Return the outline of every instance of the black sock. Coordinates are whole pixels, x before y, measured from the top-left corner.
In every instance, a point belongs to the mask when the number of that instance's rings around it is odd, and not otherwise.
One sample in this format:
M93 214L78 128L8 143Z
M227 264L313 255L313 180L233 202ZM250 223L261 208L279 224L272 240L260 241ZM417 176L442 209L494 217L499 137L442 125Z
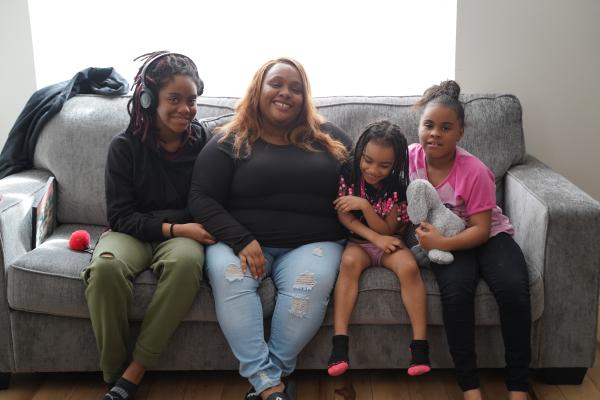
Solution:
M331 355L328 362L329 366L342 362L349 362L349 358L348 354L349 348L349 335L335 335L332 339L332 343L333 345Z
M429 346L427 340L413 340L410 345L411 355L411 360L410 365L430 365L429 356Z
M103 400L119 400L132 399L137 389L138 385L131 382L122 377L117 380L115 384L108 392L103 398Z

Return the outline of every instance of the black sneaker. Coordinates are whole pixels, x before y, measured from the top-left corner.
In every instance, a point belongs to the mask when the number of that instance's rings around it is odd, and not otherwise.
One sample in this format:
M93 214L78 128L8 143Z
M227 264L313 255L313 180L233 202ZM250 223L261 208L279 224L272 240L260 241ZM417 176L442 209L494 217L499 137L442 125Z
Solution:
M266 400L296 400L296 387L294 382L292 379L284 380L285 387L283 392L275 392L268 396ZM261 400L260 395L252 386L246 394L245 400Z
M275 392L268 396L266 400L293 400L284 392Z
M261 400L260 395L260 394L256 392L255 388L252 385L249 390L247 392L244 398L246 400Z

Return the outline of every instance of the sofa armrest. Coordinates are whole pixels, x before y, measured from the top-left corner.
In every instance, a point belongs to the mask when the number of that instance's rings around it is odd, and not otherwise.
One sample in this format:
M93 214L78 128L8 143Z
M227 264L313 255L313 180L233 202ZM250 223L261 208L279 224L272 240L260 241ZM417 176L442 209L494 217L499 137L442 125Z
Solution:
M31 210L35 200L43 194L47 179L51 176L49 172L38 170L28 170L0 179L0 297L0 372L14 371L14 364L12 347L6 282L7 268L16 258L31 250Z
M507 172L505 184L505 210L515 227L515 239L522 249L529 267L542 274L544 287L544 309L541 317L534 326L534 344L531 367L541 368L591 367L594 361L596 345L596 324L598 312L598 295L600 268L600 203L534 157L526 156L523 164L513 167Z

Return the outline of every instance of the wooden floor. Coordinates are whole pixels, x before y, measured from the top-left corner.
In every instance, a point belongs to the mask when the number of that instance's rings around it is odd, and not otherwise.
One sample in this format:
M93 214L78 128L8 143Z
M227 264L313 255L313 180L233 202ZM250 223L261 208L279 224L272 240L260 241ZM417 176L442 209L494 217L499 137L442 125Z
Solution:
M410 378L400 371L362 371L350 372L343 377L329 378L324 371L299 371L296 375L298 400L448 400L462 400L462 395L456 384L451 370L433 370L430 374L416 378ZM235 372L170 372L168 373L149 373L144 380L135 400L242 400L249 384ZM101 382L100 374L26 374L13 376L9 389L0 392L0 400L86 400L101 399L105 391L105 385ZM591 368L581 385L547 385L534 378L529 399L546 400L600 400L600 350L597 350L595 367ZM481 374L484 399L507 399L507 393L504 386L502 370L483 370Z
M300 371L295 374L297 385L298 400L461 400L462 395L455 381L451 370L434 370L427 375L415 378L410 378L400 371L351 371L342 377L329 378L324 371ZM148 373L136 396L136 400L242 400L249 384L234 372L173 372L171 373ZM94 374L21 374L13 376L9 389L0 391L0 400L88 400L101 399L106 389L98 372ZM599 344L594 367L589 369L582 385L547 385L534 378L532 382L532 390L529 397L533 400L600 400L600 342ZM503 370L483 370L481 374L482 390L485 400L507 399L507 394L503 381ZM600 325L598 331L600 337Z

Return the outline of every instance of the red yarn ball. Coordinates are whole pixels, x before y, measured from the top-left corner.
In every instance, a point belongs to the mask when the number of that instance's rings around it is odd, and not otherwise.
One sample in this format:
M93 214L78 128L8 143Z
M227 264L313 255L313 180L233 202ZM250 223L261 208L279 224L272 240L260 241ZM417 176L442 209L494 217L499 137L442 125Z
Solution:
M72 233L69 240L69 248L78 251L88 250L91 238L89 233L85 230L77 230Z

